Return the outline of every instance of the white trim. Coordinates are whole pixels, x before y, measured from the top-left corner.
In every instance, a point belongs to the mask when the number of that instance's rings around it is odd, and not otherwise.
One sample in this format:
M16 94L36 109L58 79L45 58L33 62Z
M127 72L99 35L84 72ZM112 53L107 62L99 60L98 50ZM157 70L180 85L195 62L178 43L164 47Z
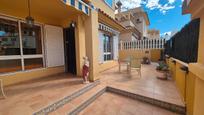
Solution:
M22 58L21 55L12 55L10 56L0 56L0 60L10 60L21 59Z
M41 54L37 55L26 55L22 56L24 60L25 59L30 59L39 58L43 58L43 55Z
M112 33L117 35L117 34L121 33L120 32L104 24L100 23L99 22L98 29L101 30Z
M22 34L21 24L24 23L26 23L24 19L15 17L13 16L11 16L0 13L0 18L3 19L14 21L18 24L19 39L20 51L20 55L12 55L4 56L0 56L0 60L21 60L21 65L22 69L21 71L25 72L24 58L25 59L31 59L42 58L43 60L43 67L45 67L45 66L44 62L45 64L44 55L43 57L44 53L44 38L43 34L42 30L43 32L42 24L37 22L38 23L33 24L40 27L41 35L41 43L42 47L41 51L42 49L42 54L30 55L24 55L23 52ZM33 70L32 68L31 70Z

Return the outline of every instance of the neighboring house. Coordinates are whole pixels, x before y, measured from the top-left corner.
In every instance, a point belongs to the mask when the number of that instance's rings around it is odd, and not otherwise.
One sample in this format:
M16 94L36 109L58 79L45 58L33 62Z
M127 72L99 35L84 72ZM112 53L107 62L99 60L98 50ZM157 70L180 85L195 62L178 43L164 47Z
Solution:
M150 24L149 19L147 13L140 7L136 7L138 8L131 9L127 11L121 12L121 8L122 4L121 5L120 0L117 4L118 8L118 14L116 14L116 20L118 20L120 24L127 28L125 29L127 30L122 31L120 35L120 40L126 41L130 41L139 39L143 39L148 36L147 33L148 27Z
M160 31L155 29L149 29L147 32L147 38L150 39L159 39L160 37Z
M160 37L163 39L164 39L168 40L172 38L170 37L172 37L179 31L171 31L173 32L166 33Z
M10 1L6 0L1 0L0 3L0 79L3 79L4 85L8 85L36 78L55 74L65 72L71 73L78 76L82 76L83 56L88 56L90 63L90 80L94 81L94 80L98 79L98 73L117 64L118 52L118 39L119 33L125 28L115 21L115 1L113 0L60 0L30 0L30 15L34 20L34 25L31 24L32 20L24 20L28 15L28 6L29 0L14 0ZM26 22L29 21L30 25Z

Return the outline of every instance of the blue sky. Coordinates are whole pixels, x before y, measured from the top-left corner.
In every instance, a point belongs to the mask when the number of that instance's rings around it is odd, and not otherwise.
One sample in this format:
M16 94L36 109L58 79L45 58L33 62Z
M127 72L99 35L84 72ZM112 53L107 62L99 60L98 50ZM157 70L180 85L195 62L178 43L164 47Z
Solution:
M120 0L123 4L123 10L125 10L130 9L136 7L143 7L143 8L148 14L150 21L150 27L148 28L152 29L152 28L160 30L161 35L162 34L166 33L170 33L173 31L178 31L186 24L190 21L190 15L182 15L182 10L181 6L182 4L182 0Z

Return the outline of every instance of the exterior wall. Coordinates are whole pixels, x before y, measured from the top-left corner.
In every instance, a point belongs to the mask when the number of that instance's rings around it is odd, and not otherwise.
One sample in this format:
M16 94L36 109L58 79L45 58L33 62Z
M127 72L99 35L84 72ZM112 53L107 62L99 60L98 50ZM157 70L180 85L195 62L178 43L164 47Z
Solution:
M194 115L193 112L194 112L195 98L196 82L196 75L189 71L189 73L187 73L181 70L180 67L185 66L183 65L187 66L186 65L185 63L180 61L181 60L177 60L173 58L169 58L171 59L167 59L166 61L169 66L171 74L172 74L173 79L175 82L179 92L180 92L180 96L182 97L184 102L186 103L187 109L187 115ZM197 115L202 115L200 114L194 114ZM175 61L175 63L172 62ZM201 99L200 101L202 101Z
M82 16L78 16L77 21L77 28L75 30L75 35L76 33L75 38L76 40L75 41L76 47L75 45L76 49L76 57L77 73L78 76L82 76L82 73L83 63L84 65L83 61L83 57L87 56L86 55L86 46L85 39L86 41L85 34L85 30L84 17Z
M135 26L132 22L131 20L129 20L125 21L119 23L125 27L131 27L129 26L134 27Z
M186 94L185 95L186 91L185 93L186 89L185 91L186 85L185 87L186 83L185 85L186 77L186 72L185 72L180 69L183 65L179 63L176 63L176 67L175 80L178 90L179 89L181 97L182 97L185 102L185 98Z
M102 72L113 67L118 65L118 61L112 60L113 61L108 61L101 64L99 64L99 72Z
M147 57L150 58L151 56L151 54L149 53L145 53L146 51L150 51L148 50L120 50L119 53L119 59L125 59L129 57L129 56L133 56L131 57L142 59L143 57Z
M93 9L90 13L90 16L84 21L86 21L85 26L85 36L86 42L85 40L86 49L86 53L89 59L90 63L90 80L93 81L99 79L98 77L99 71L99 55L100 55L98 50L99 44L99 39L98 39L99 37L98 26L95 25L98 25L98 13L94 10Z
M159 61L159 60L161 56L161 50L155 49L154 49L150 51L151 55L151 61L155 62Z
M72 21L76 22L77 27L75 31L76 49L76 57L77 71L77 75L80 76L82 75L81 70L82 72L83 61L83 57L86 56L85 37L85 26L84 22L86 18L87 17L83 15L78 13L77 11L75 16L67 17L66 19L66 14L64 18L65 19L57 20L52 17L43 17L40 15L35 14L33 15L35 19L35 23L39 23L43 26L47 24L49 24L63 28L64 27L68 27ZM5 74L0 75L0 79L2 79L5 86L10 85L21 82L38 78L47 76L64 72L64 64L61 66L46 67L32 70L26 71L17 72ZM7 6L4 6L0 8L1 10L0 13L4 14L7 16L17 19L24 20L24 19L27 15L27 12L25 13L17 11L12 10L7 8L5 9L1 9L3 8ZM45 34L44 28L42 28L42 30L43 34ZM43 37L45 43L46 41L44 37L46 36L44 35L43 35ZM62 49L58 52L64 52L64 50ZM43 50L47 51L46 47L44 47ZM45 64L46 62L48 60L45 60ZM63 37L63 33L61 33L62 35ZM58 11L59 9L55 10ZM65 60L63 59L62 59L63 61ZM76 15L79 14L78 16Z
M132 36L132 32L127 32L129 33L121 33L119 36L119 40L122 41L131 41L136 38Z
M112 7L112 8L107 5L104 1L105 0L92 0L92 4L97 8L99 8L103 10L104 12L110 16L115 19L115 6ZM115 5L115 3L112 4ZM113 0L113 1L114 1L115 0Z
M133 56L134 58L138 58L142 59L143 57L147 57L151 59L151 61L156 62L160 59L160 54L161 50L157 49L152 49L154 50L120 50L119 53L119 58L121 59L125 59L129 57L129 56ZM148 52L150 53L147 53Z
M6 86L14 84L25 81L39 78L44 77L51 75L62 73L64 72L64 66L60 66L60 67L47 68L41 69L32 70L24 72L18 72L2 76L0 76L0 79L4 80L3 81L3 85Z
M186 99L187 113L189 115L193 115L194 104L195 96L195 84L196 76L191 72L189 72L188 76L186 78Z
M204 52L203 54L204 50L204 44L203 46L204 40L204 13L202 13L202 16L200 18L200 30L199 35L200 33L199 38L199 44L198 57L198 61L199 63L203 63L204 65ZM204 12L204 8L203 11L200 12Z
M190 106L193 106L193 115L203 115L204 111L203 107L204 105L204 91L203 93L204 85L204 51L204 44L203 46L204 40L204 6L204 2L201 0L191 0L191 3L189 5L189 13L191 13L192 17L192 19L196 18L200 18L200 26L199 39L198 56L198 61L197 63L193 63L189 64L189 70L195 77L195 83L194 100L194 104Z

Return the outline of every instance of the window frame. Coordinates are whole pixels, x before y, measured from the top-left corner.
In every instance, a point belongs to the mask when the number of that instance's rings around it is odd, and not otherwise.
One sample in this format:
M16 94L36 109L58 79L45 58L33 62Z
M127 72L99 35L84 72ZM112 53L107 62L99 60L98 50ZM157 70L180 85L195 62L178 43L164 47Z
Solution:
M107 39L108 36L109 40L109 43L112 43L110 44L111 48L111 50L109 53L108 48L108 42L105 43L103 40L103 45L105 45L103 48L103 58L104 62L110 61L113 60L113 54L114 56L113 47L113 41L114 43L113 38L111 35L104 34L104 39ZM111 57L111 59L106 59L105 60L105 56L107 58L108 55L112 56ZM111 41L111 39L112 39L112 40ZM105 50L105 51L104 52L104 50Z
M20 55L16 55L0 56L0 59L1 61L6 60L11 60L20 59L21 61L21 68L23 68L19 71L8 72L4 73L0 73L0 76L9 74L14 73L20 72L24 72L33 70L38 69L46 68L45 53L44 41L44 37L43 24L37 23L36 21L35 25L40 27L41 44L42 48L42 53L40 54L24 55L23 53L23 49L22 36L23 38L21 31L22 33L21 24L22 23L26 23L26 21L15 17L11 17L6 15L0 15L0 19L3 19L17 22L18 24L18 29L19 35L18 33L19 39L20 51ZM24 59L35 59L37 58L42 58L43 62L43 67L41 68L37 68L26 70L25 69Z

